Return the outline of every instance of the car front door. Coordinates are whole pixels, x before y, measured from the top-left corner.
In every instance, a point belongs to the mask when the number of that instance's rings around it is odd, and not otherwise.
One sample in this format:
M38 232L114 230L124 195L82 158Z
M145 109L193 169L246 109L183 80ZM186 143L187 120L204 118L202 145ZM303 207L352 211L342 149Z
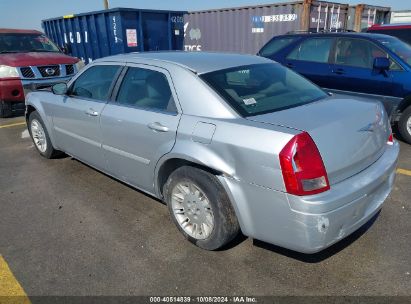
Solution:
M159 158L171 150L175 142L177 129L181 116L176 96L170 75L167 71L161 68L147 65L130 64L122 74L122 78L115 87L115 100L109 102L103 111L101 117L102 145L105 156L107 160L110 174L132 185L140 188L150 193L154 193L154 173L156 164Z
M392 96L392 75L391 71L378 71L373 68L374 57L388 57L387 53L372 42L364 39L352 38L346 38L338 38L335 49L332 61L331 70L329 74L329 83L323 86L326 88L366 94ZM391 61L391 65L390 70L394 70L400 68L395 62Z
M332 37L312 37L304 40L300 43L287 55L285 61L283 63L286 67L290 68L311 80L313 82L320 86L325 86L328 81L328 77L330 70L329 59L334 40Z
M109 96L112 85L120 69L120 65L104 64L101 64L92 66L79 75L69 87L67 95L64 95L56 102L52 106L54 132L58 148L79 159L97 168L102 169L106 169L104 157L101 146L100 116L105 106Z

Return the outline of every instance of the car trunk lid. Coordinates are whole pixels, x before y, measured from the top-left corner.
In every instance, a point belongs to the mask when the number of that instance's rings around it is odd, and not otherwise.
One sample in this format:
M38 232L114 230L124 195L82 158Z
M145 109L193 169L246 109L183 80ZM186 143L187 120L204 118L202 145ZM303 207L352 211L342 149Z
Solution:
M286 127L308 132L316 144L320 152L331 184L336 183L356 174L371 165L383 154L391 131L386 114L381 104L371 101L355 100L343 95L335 95L309 104L281 111L249 117L247 119Z

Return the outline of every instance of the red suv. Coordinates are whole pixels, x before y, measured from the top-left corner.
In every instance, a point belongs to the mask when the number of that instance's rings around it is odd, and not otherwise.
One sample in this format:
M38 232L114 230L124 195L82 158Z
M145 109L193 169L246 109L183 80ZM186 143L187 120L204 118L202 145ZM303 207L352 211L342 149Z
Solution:
M85 64L77 58L71 57L62 53L59 48L42 33L38 31L32 30L0 29L0 117L6 117L11 116L14 110L20 108L24 109L25 93L31 90L49 86L54 83L67 81Z
M367 32L374 33L379 33L388 35L396 37L411 45L411 24L386 24L382 25L374 25L367 29Z

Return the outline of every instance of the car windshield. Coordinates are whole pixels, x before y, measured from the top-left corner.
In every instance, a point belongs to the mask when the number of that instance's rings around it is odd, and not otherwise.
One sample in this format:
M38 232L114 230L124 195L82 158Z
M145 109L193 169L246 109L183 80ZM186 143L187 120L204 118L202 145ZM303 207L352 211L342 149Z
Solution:
M377 40L389 49L396 54L402 59L410 66L411 66L411 46L408 44L396 38L392 37L386 37L382 38L377 38Z
M276 63L243 66L207 73L199 76L204 80L216 91L238 112L244 117L257 115L286 109L309 103L326 97L328 95L314 84L292 71Z
M30 52L59 52L58 47L48 39L45 35L39 34L28 34L26 33L22 34L18 33L18 34L12 33L14 34L0 34L0 53L7 53Z

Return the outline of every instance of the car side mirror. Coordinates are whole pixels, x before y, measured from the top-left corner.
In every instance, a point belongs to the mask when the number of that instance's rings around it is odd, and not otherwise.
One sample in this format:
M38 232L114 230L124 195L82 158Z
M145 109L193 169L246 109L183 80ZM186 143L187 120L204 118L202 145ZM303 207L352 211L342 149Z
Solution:
M375 59L374 57L373 67L374 69L382 71L386 71L389 70L390 64L390 62L388 58L384 57L376 57Z
M68 89L67 84L65 83L58 83L52 86L52 90L53 94L58 95L65 95L67 93Z

